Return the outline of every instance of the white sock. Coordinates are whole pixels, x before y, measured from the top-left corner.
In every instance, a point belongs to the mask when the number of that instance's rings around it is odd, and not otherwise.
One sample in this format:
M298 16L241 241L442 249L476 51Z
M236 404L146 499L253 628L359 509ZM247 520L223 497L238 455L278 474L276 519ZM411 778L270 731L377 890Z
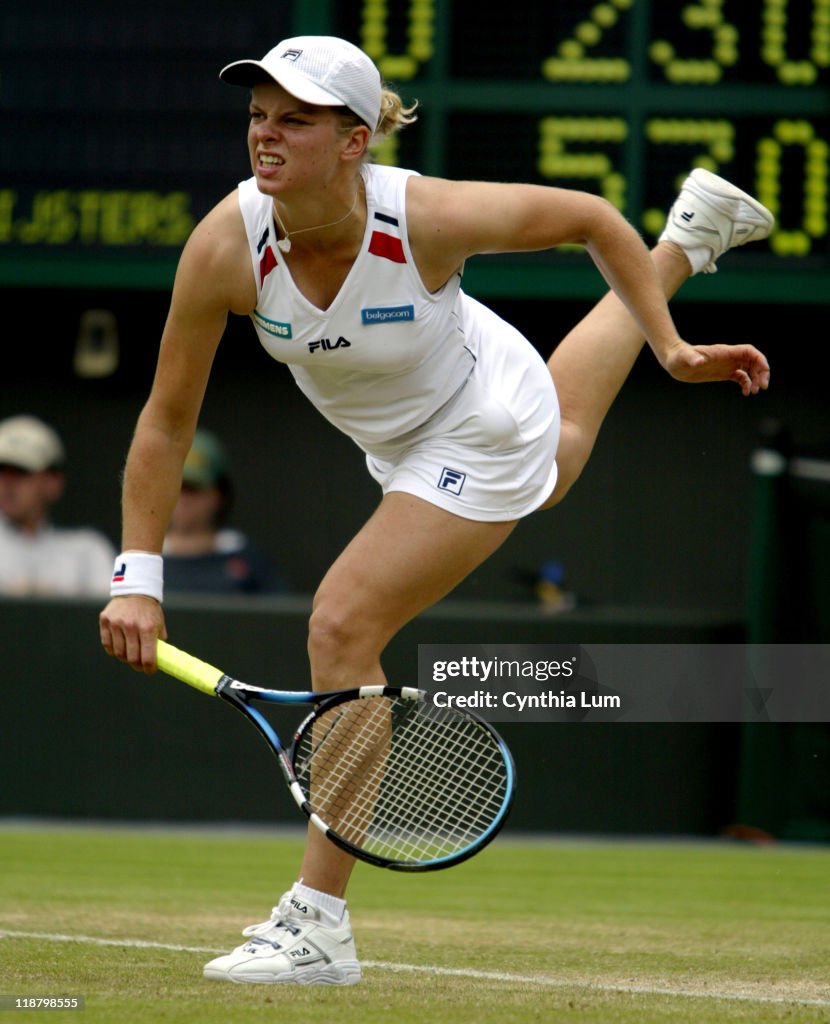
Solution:
M346 909L346 901L302 884L302 882L296 882L292 889L292 893L301 900L306 901L322 912L336 924L341 922Z
M698 246L691 248L684 248L683 250L688 259L692 267L693 275L701 272L712 260L712 250L706 246Z
M691 265L693 275L702 272L712 260L712 250L708 247L703 245L688 247L673 239L669 239L665 231L658 239L658 241L671 241L673 245L681 249Z

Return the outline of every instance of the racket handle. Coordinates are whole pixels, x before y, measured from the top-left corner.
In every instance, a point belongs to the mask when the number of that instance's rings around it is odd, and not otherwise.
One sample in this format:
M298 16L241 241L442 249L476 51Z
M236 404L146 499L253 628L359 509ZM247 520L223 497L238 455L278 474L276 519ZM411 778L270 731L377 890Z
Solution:
M221 670L159 639L157 643L157 663L159 668L167 674L209 695L215 695L216 688L225 675Z

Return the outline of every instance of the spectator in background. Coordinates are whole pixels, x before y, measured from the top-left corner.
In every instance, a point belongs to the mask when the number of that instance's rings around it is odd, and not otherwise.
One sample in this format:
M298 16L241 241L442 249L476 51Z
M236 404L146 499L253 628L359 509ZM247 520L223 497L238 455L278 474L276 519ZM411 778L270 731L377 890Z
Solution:
M184 465L181 491L164 543L166 591L228 593L285 593L289 588L273 562L241 532L228 526L233 495L229 460L225 448L215 435L205 430L197 430Z
M61 497L65 486L65 450L61 438L50 426L34 416L20 415L0 421L0 593L8 595L57 595L61 596L100 595L107 592L116 549L103 534L91 528L66 528L53 525L50 519L51 510Z

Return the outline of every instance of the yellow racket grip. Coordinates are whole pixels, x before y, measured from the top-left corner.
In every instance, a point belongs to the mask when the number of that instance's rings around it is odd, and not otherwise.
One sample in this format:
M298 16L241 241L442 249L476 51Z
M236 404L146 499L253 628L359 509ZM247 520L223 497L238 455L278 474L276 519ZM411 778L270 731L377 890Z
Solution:
M226 673L160 639L157 642L157 663L159 668L167 674L209 695L215 695L216 687Z

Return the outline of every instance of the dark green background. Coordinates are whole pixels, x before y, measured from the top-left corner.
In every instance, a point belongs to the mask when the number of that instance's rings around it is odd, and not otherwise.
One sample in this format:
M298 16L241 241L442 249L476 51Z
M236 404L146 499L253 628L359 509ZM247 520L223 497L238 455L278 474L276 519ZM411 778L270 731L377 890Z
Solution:
M171 5L148 0L120 7L98 0L33 0L0 13L0 284L167 288L183 237L112 246L73 238L46 244L26 227L41 192L122 191L163 196L182 191L196 220L249 173L245 145L245 94L218 81L218 70L233 59L262 56L278 40L295 32L333 32L363 44L368 4L297 0L293 5L251 0L241 4L188 0ZM655 236L644 210L667 210L687 169L710 154L707 142L656 142L649 131L653 120L723 121L734 127L734 150L709 165L751 192L762 187L761 140L774 137L781 122L807 122L815 136L830 145L830 78L810 0L788 0L784 7L787 58L811 62L819 71L813 83L785 85L764 58L764 19L772 7L725 0L718 15L736 33L735 56L714 85L674 83L652 56L653 42L670 42L678 59L709 60L715 39L712 30L691 24L688 12L701 6L640 0L630 4L604 3L616 18L585 51L585 57L625 59L631 69L622 83L551 82L543 75L543 63L596 18L594 0L564 0L553 5L521 0L505 9L462 0L388 3L379 63L412 49L414 22L428 33L427 56L401 78L390 63L389 81L408 100L420 101L419 121L401 135L394 161L426 173L451 177L530 181L603 192L601 180L575 172L551 179L538 169L539 123L544 117L600 119L614 117L627 124L627 138L619 144L576 140L566 146L568 154L605 155L625 184L613 199L650 242ZM691 297L752 302L761 290L768 301L826 303L829 260L826 172L812 172L823 189L823 223L803 257L781 257L765 243L733 256L731 275L689 285ZM559 253L478 260L469 266L469 286L490 297L595 297L601 289L596 273L582 259ZM801 144L785 144L779 177L779 232L803 230L807 214L807 153ZM3 195L14 197L13 212L5 217Z

